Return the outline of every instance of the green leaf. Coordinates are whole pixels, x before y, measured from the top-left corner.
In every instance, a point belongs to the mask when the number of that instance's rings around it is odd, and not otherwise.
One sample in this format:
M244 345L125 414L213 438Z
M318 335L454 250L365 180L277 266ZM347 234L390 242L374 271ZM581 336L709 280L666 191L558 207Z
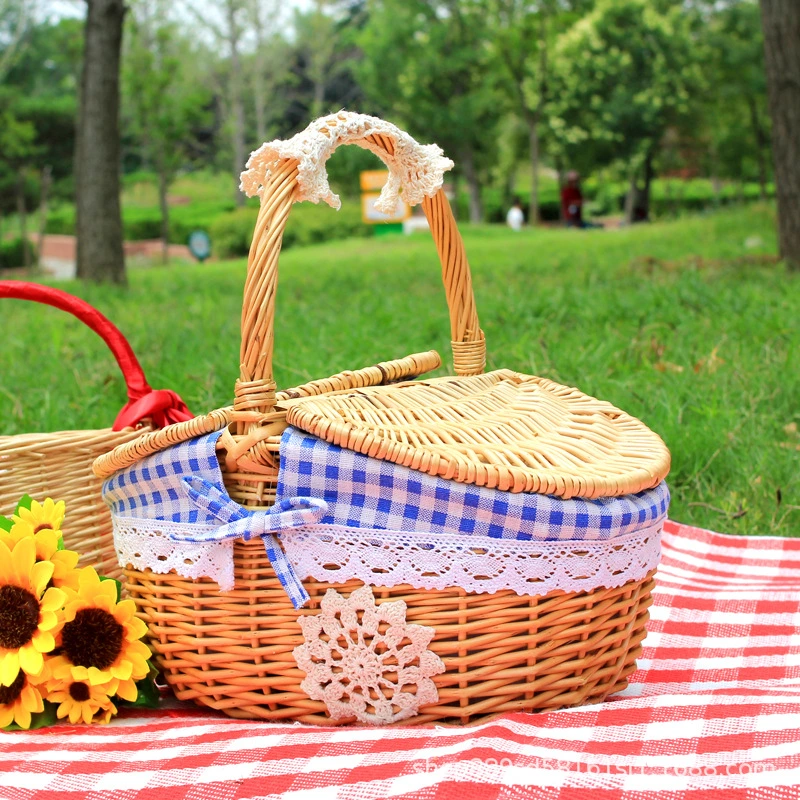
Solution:
M14 514L19 514L20 509L30 510L32 505L33 499L29 494L25 494L19 501L15 510Z
M59 534L57 542L57 551L62 551L66 549L65 546L63 538L63 534L59 533Z
M54 725L59 721L57 717L57 705L44 701L44 711L31 715L31 724L29 728L25 729L12 722L1 730L8 731L33 730Z
M110 577L104 576L99 576L100 581L113 581L116 586L116 602L120 602L121 596L121 585L120 581Z
M12 520L3 516L0 516L0 530L3 530L7 532L10 531L14 524Z

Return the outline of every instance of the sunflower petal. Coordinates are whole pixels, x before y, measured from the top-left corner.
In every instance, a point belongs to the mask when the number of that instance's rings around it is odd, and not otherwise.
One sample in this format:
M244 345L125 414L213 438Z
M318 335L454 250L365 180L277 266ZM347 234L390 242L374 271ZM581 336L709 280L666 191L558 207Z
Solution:
M23 705L32 713L41 713L44 709L42 698L40 693L30 685L26 685L23 689L20 698Z
M110 667L110 672L112 676L121 680L127 680L131 678L134 668L134 666L130 659L124 659L121 663L115 664Z
M35 650L42 654L51 652L55 647L55 640L52 634L46 631L39 630L34 634L30 643Z
M44 666L44 662L42 654L29 643L19 649L19 660L20 668L26 673L35 676L40 674Z
M138 696L138 690L134 681L132 680L128 680L126 681L120 681L118 688L115 694L120 698L131 702L135 702Z
M18 651L7 651L4 655L0 655L0 685L5 686L11 686L16 679L20 669Z
M28 571L28 580L37 598L43 594L53 574L55 567L53 563L49 561L43 561L33 564ZM15 555L17 549L28 540L24 540L19 543L15 549Z
M25 708L17 703L15 713L15 721L20 727L26 730L30 728L31 722L31 713Z
M66 593L62 590L51 586L44 594L41 601L41 607L42 611L56 611L62 608L66 601L67 597Z
M14 584L20 586L27 586L31 584L31 575L32 569L35 563L35 543L32 538L26 537L17 542L11 555L11 577ZM42 593L37 592L37 597Z

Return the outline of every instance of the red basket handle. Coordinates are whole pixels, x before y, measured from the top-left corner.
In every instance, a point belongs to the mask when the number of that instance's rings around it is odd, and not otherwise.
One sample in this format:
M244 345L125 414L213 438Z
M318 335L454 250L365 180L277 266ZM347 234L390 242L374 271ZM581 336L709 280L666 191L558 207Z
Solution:
M120 330L101 313L85 301L58 289L34 283L19 281L0 281L0 298L27 300L49 305L71 314L100 336L109 348L119 366L126 384L128 400L119 413L113 425L115 431L134 426L148 417L159 428L174 423L188 420L194 417L179 396L171 390L153 390L147 382L143 371L132 349Z

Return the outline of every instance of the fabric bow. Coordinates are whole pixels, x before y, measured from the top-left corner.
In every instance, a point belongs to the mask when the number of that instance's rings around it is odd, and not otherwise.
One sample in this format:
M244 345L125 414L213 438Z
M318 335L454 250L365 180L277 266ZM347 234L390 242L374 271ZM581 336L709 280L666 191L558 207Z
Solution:
M314 524L323 517L327 509L327 502L315 498L299 497L283 499L267 510L250 511L236 503L216 486L204 479L195 476L182 479L184 487L191 501L200 509L224 523L216 529L198 534L170 533L170 539L195 543L207 543L239 538L247 540L259 535L263 540L266 553L273 568L295 609L303 607L310 598L275 536L287 529Z

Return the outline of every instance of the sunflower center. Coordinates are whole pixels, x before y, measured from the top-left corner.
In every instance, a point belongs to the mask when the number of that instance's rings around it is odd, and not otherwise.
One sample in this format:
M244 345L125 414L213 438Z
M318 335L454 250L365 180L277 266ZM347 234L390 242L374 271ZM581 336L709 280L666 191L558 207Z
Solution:
M0 686L0 705L12 704L18 699L21 694L25 684L25 674L21 669L16 678L10 686Z
M36 526L34 530L35 534L40 532L44 530L54 530L51 523L47 522L43 522Z
M62 633L63 650L73 665L85 667L95 667L100 670L106 669L115 661L122 651L124 631L122 625L108 612L99 608L88 608L78 611L74 619L64 625Z
M86 702L90 697L90 691L86 684L82 682L73 682L69 688L69 693L73 700L80 702Z
M30 641L39 624L40 607L37 598L29 591L20 587L11 585L3 585L0 589L0 647L11 650L18 649Z

